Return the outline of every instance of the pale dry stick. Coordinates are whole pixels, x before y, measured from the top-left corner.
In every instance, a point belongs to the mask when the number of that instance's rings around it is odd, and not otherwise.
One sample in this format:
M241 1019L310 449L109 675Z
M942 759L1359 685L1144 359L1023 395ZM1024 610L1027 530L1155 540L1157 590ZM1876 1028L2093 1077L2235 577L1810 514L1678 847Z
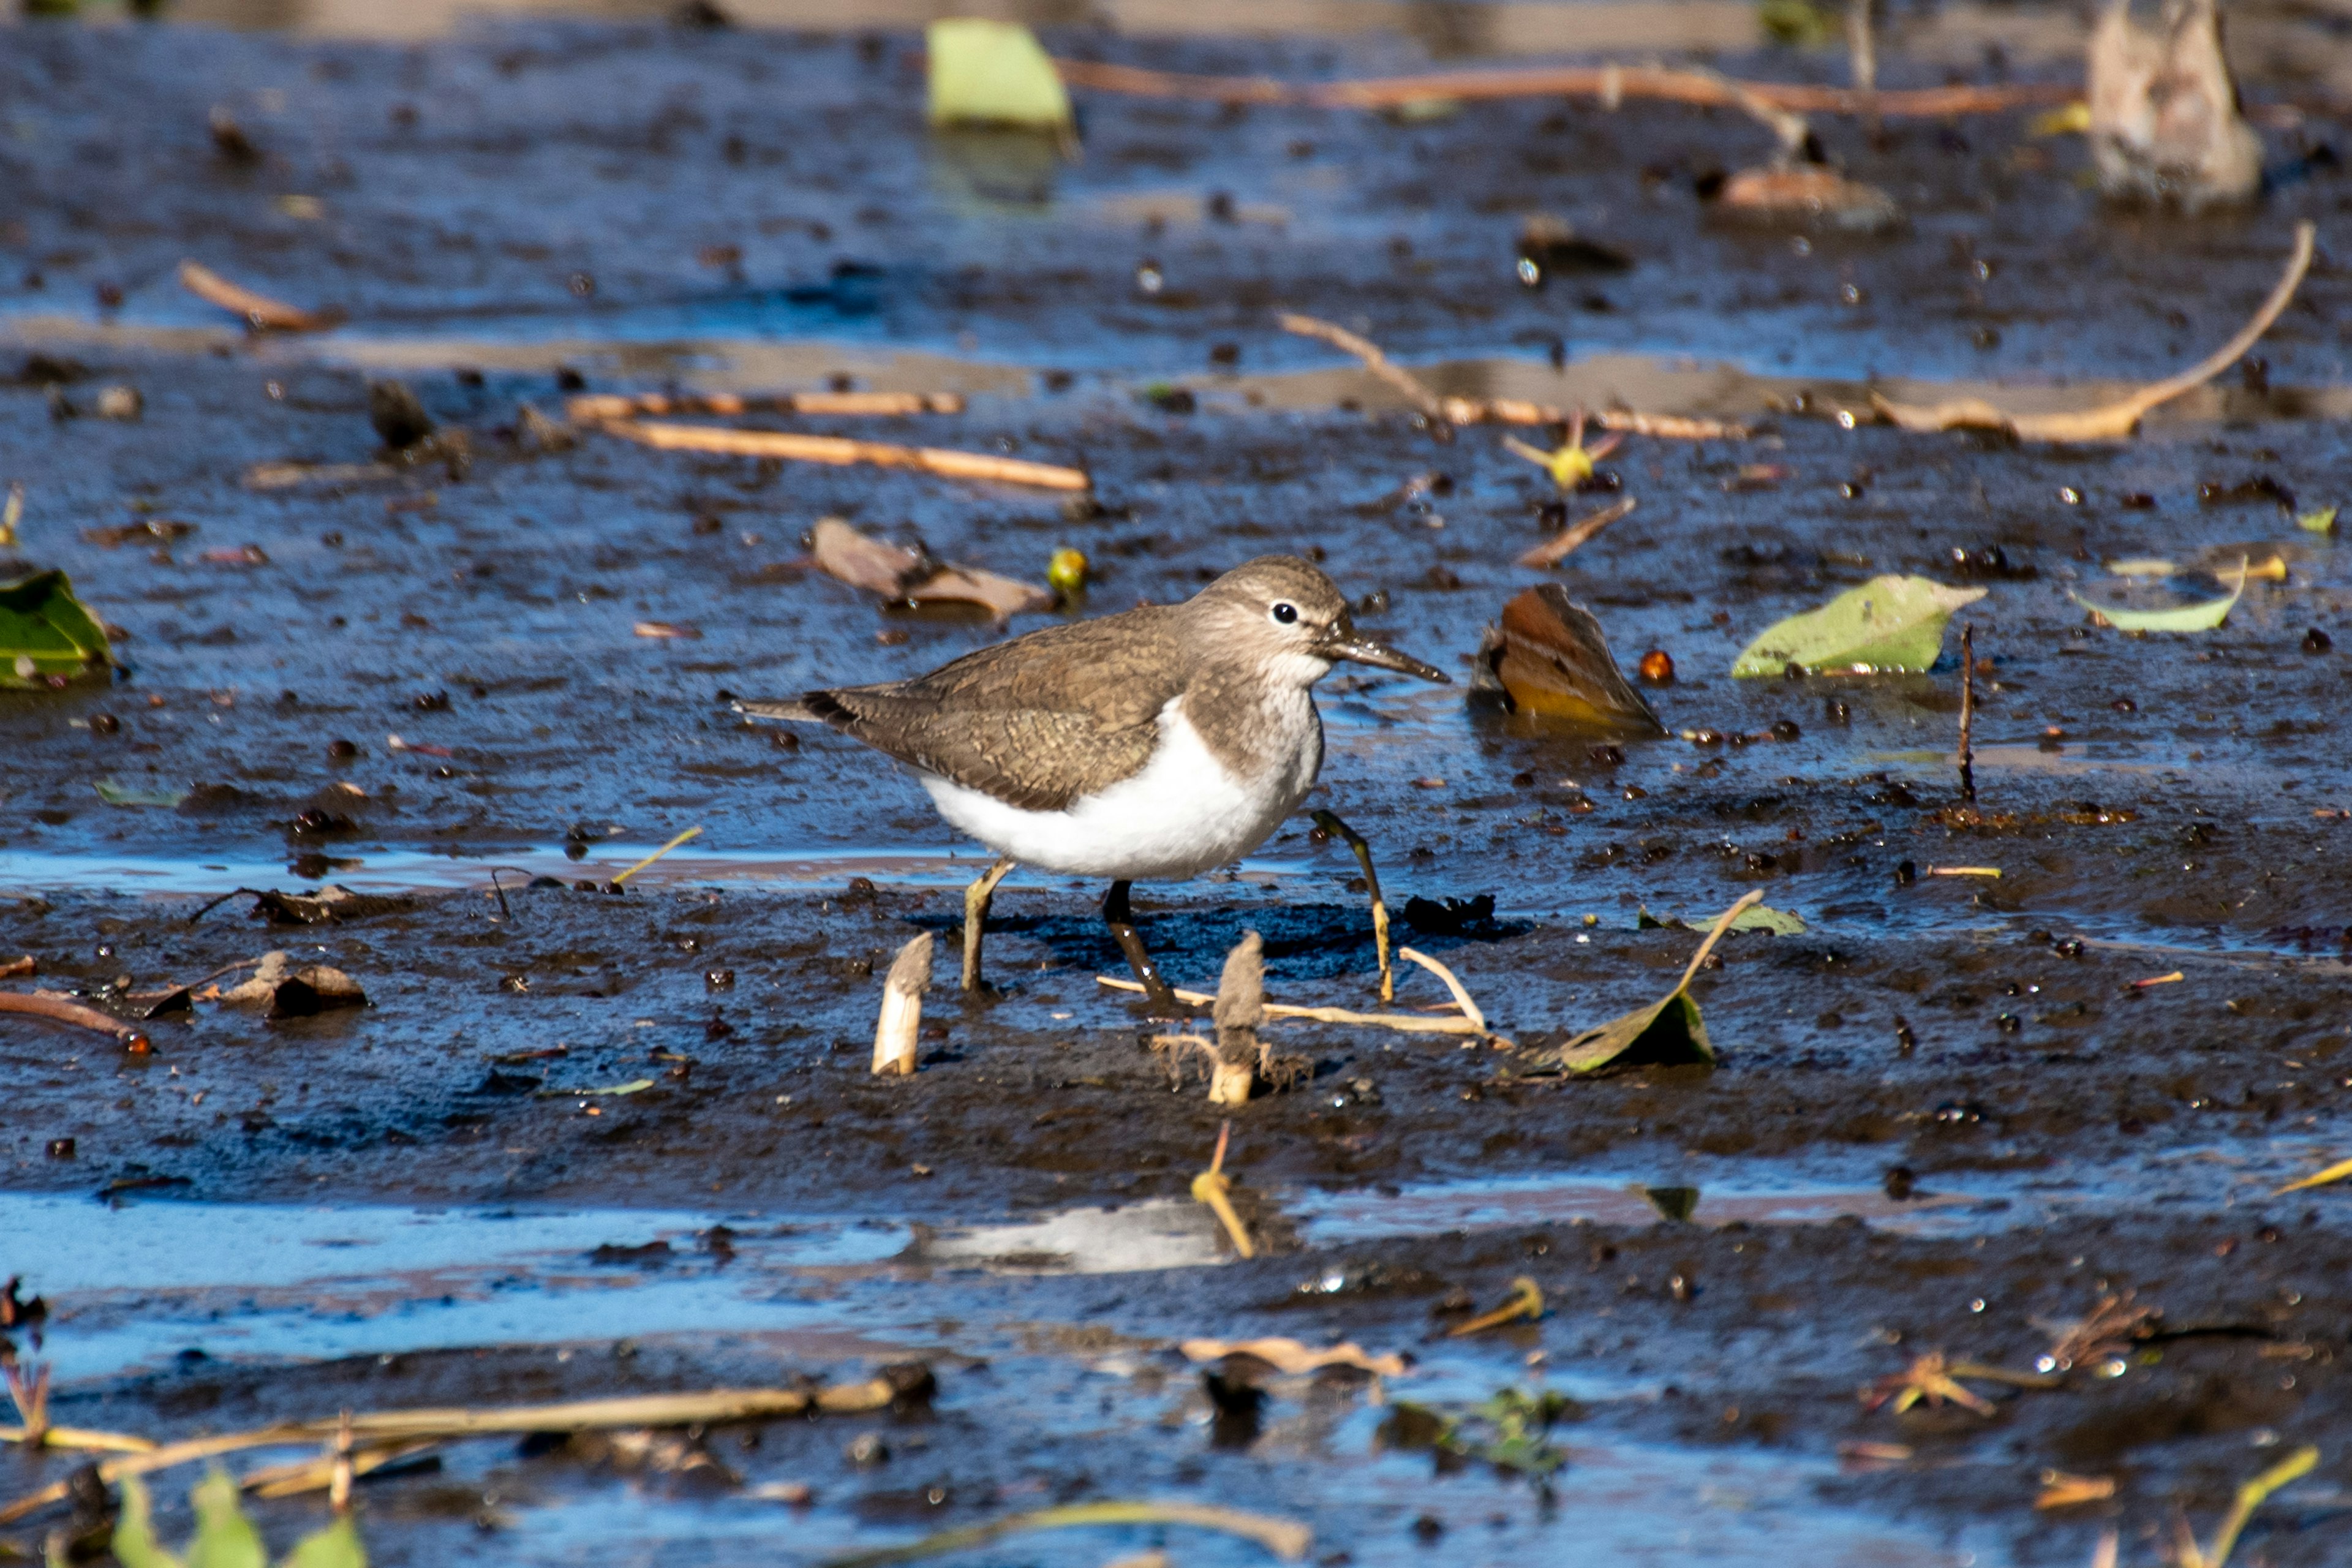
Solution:
M1964 625L1961 641L1963 670L1958 757L1963 798L1972 805L1976 799L1976 787L1973 771L1972 731L1974 710L1973 668L1973 625ZM1864 5L1868 0L1857 0Z
M687 842L698 836L703 830L702 826L697 826L675 836L661 847L615 876L612 880L615 885L624 884L632 877L651 866Z
M863 464L929 472L950 478L1003 482L1067 490L1086 490L1092 481L1081 469L952 449L911 447L809 434L723 429L639 420L604 419L589 422L589 427L659 449L806 461L839 466Z
M1676 987L1668 995L1685 990L1709 953L1727 932L1737 916L1747 909L1760 902L1765 895L1762 889L1755 889L1745 895L1719 917L1690 960Z
M1876 61L1872 8L1874 0L1847 0L1844 29L1850 58L1852 83L1854 90L1874 100L1876 83ZM1874 138L1879 131L1880 115L1874 102L1863 110L1865 134Z
M1380 1000L1384 1004L1393 1001L1393 974L1390 953L1390 920L1368 841L1329 809L1318 809L1311 813L1311 820L1327 834L1336 836L1348 845L1364 877L1371 908L1380 983Z
M312 331L331 329L346 319L341 310L311 311L280 301L235 283L194 261L183 260L177 273L182 286L201 299L242 317L250 331Z
M572 1432L636 1426L682 1426L799 1416L814 1409L835 1414L866 1413L888 1406L899 1392L887 1379L877 1378L865 1383L816 1389L719 1389L693 1394L640 1395L551 1405L482 1409L464 1406L429 1407L358 1414L350 1417L355 1441L433 1437L440 1441L539 1432ZM296 1422L185 1440L100 1462L99 1477L109 1483L202 1459L263 1447L316 1445L333 1438L341 1426L340 1418ZM61 1480L0 1507L0 1524L6 1524L69 1496L69 1481Z
M874 1076L910 1076L915 1072L923 994L930 981L934 938L928 931L904 944L887 972L870 1069Z
M0 546L14 547L17 542L17 531L23 515L25 503L25 489L20 481L11 481L5 504L0 506Z
M1544 569L1550 567L1598 534L1601 530L1631 514L1638 506L1636 498L1627 498L1591 513L1520 555L1515 563L1523 567Z
M18 1013L110 1034L121 1044L137 1052L149 1048L149 1037L142 1032L101 1011L56 998L0 992L0 1013Z
M1398 956L1420 965L1435 975L1444 984L1464 1017L1481 1034L1489 1032L1485 1016L1462 983L1448 967L1437 961L1410 947L1400 947Z
M1013 1515L943 1531L903 1546L883 1548L827 1560L819 1568L876 1568L981 1545L1021 1531L1083 1525L1178 1524L1212 1529L1254 1540L1286 1562L1303 1559L1313 1543L1309 1528L1286 1520L1215 1506L1178 1502L1104 1501L1069 1505Z
M1898 404L1874 391L1871 404L1883 418L1907 431L1937 431L1959 427L2005 429L2022 439L2051 441L2118 440L2130 437L2147 412L2205 384L2240 360L2267 331L2292 300L2312 261L2315 226L2306 220L2296 225L2293 249L2284 274L2262 306L2235 336L2208 358L2171 377L2154 383L2118 401L2090 410L2013 416L1979 398L1962 398L1926 406Z
M257 1468L240 1478L240 1487L260 1499L276 1500L325 1489L331 1492L341 1454L331 1455ZM443 1446L440 1438L418 1438L375 1446L355 1446L349 1456L349 1467L352 1478L362 1477Z
M2330 1165L2318 1172L2274 1189L2273 1195L2281 1195L2335 1183L2352 1176L2352 1158Z
M566 417L581 422L648 416L691 415L731 416L752 413L780 413L821 416L912 416L929 414L960 414L965 410L965 399L955 394L868 392L813 392L767 395L709 394L697 395L579 395L566 400Z
M23 1427L0 1427L0 1443L26 1443L36 1441L49 1448L133 1453L151 1451L158 1446L151 1440L130 1434L74 1427L49 1426L37 1435Z
M1299 313L1284 312L1277 315L1277 324L1286 331L1323 341L1359 359L1367 372L1401 393L1427 416L1447 418L1445 402L1423 383L1390 359L1381 348L1363 337L1332 322ZM1451 421L1456 423L1479 423L1475 418ZM1475 405L1461 403L1465 409Z
M1055 69L1069 86L1133 95L1334 108L1381 109L1432 100L1470 100L1527 97L1592 97L1611 106L1627 98L1659 99L1701 106L1737 107L1723 79L1694 72L1611 64L1597 67L1502 68L1318 83L1288 83L1265 78L1234 78L1168 72L1056 58ZM1996 112L2077 100L2084 95L2080 84L2047 83L1873 91L1787 83L1741 82L1740 87L1771 107L1803 112L1862 114L1874 110L1887 117L1936 118Z
M1488 1032L1466 1017L1426 1017L1392 1014L1368 1014L1335 1007L1300 1006L1269 1002L1264 1005L1266 1018L1383 1027L1400 1032L1458 1036L1480 1036ZM1147 989L1139 983L1098 973L1097 983L1104 987L1126 992L1141 993ZM1214 997L1209 994L1176 988L1171 993L1178 1000L1195 1005L1213 1005Z
M1930 866L1926 874L1934 877L1979 877L1999 879L2002 875L2001 868L1990 867L1950 867Z

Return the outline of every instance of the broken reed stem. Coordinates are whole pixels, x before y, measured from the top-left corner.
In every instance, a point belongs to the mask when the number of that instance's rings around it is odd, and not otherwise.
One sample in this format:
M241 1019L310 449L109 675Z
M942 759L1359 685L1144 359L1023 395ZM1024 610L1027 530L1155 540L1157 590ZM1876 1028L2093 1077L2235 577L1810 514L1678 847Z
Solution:
M585 426L659 449L816 462L836 466L862 464L924 471L957 479L996 481L1066 490L1089 489L1090 477L1079 469L953 449L919 447L808 434L725 429L627 419L598 419Z
M2311 1471L2320 1460L2320 1450L2308 1446L2299 1448L2256 1477L2239 1485L2231 1511L2217 1531L2212 1544L2200 1555L2201 1568L2223 1568L2231 1555L2242 1529L2257 1508L2273 1493Z
M1351 850L1363 874L1370 902L1380 976L1380 999L1384 1005L1393 1001L1393 974L1390 953L1390 927L1389 917L1368 841L1328 809L1318 809L1311 814L1311 820L1325 832L1340 837Z
M703 831L702 826L696 826L677 835L654 852L617 875L612 879L616 885L625 883L630 878L649 867Z
M1516 399L1469 399L1438 395L1366 339L1329 321L1287 311L1277 316L1278 324L1286 331L1328 342L1361 361L1368 372L1400 393L1426 417L1459 426L1488 423L1520 425L1566 424L1583 416L1582 413ZM1590 417L1608 430L1669 439L1743 439L1748 433L1745 426L1714 419L1642 413L1629 410L1604 410Z
M884 416L963 413L966 402L960 395L876 392L814 392L765 395L706 394L702 395L578 395L566 400L566 417L580 423L651 416L691 415L730 416L753 413Z
M1972 625L1964 624L1961 640L1963 676L1960 708L1958 759L1963 798L1971 805L1976 801L1977 794L1973 773L1972 730L1974 709L1973 676L1974 667Z
M1447 1331L1448 1338L1466 1337L1522 1319L1538 1321L1545 1312L1545 1299L1539 1286L1529 1277L1517 1277L1512 1282L1513 1296L1504 1305L1455 1326Z
M0 992L0 1013L18 1013L107 1033L134 1051L148 1048L148 1036L117 1018L96 1009L56 998Z
M1536 569L1549 568L1589 541L1607 526L1631 514L1638 505L1637 499L1629 497L1588 515L1548 540L1531 548L1517 558L1517 564Z
M930 982L934 938L928 931L907 942L898 952L887 973L875 1042L871 1070L875 1076L911 1076L915 1070L924 992Z
M1876 105L1876 67L1873 11L1874 0L1847 0L1845 27L1853 89L1865 97L1865 104L1862 111L1865 134L1874 139L1880 128L1881 114Z
M1611 106L1627 98L1664 100L1699 106L1740 107L1736 89L1775 109L1804 112L1942 118L2075 101L2084 95L2080 84L2045 83L1862 92L1852 89L1783 83L1734 82L1709 74L1616 64L1587 68L1500 68L1318 83L1176 73L1055 58L1054 67L1068 86L1139 96L1201 99L1221 101L1376 110L1431 100L1469 100L1528 97L1590 97Z
M1675 989L1678 992L1686 988L1706 957L1728 930L1732 922L1740 912L1762 900L1765 892L1758 889L1745 895L1720 916L1689 962Z
M0 1427L0 1443L39 1444L48 1448L131 1453L150 1452L158 1446L148 1439L134 1435L90 1429L49 1426L37 1435L23 1427Z
M1064 1506L1018 1514L935 1533L909 1544L855 1553L827 1560L820 1568L877 1568L981 1545L1022 1531L1087 1525L1181 1524L1219 1531L1254 1540L1285 1561L1302 1560L1313 1543L1309 1528L1286 1520L1215 1506L1174 1502L1104 1501Z
M1217 1036L1209 1091L1212 1105L1241 1105L1249 1100L1263 1054L1257 1030L1265 1016L1263 941L1257 931L1245 931L1242 941L1230 951L1224 963L1213 1015Z
M242 317L249 331L310 331L330 329L346 319L340 310L313 311L300 309L245 288L191 260L182 261L177 275L182 286L202 300Z
M877 1378L865 1383L816 1389L719 1389L685 1394L654 1394L505 1408L430 1407L355 1414L348 1417L355 1442L375 1446L404 1439L456 1440L478 1436L550 1432L563 1433L635 1426L680 1426L799 1416L814 1410L836 1414L862 1413L887 1407L899 1393L887 1378ZM332 1419L286 1423L235 1433L192 1438L100 1462L99 1476L109 1483L201 1459L263 1447L315 1446L336 1438L345 1416ZM0 1507L0 1524L10 1523L69 1495L69 1481L61 1480Z

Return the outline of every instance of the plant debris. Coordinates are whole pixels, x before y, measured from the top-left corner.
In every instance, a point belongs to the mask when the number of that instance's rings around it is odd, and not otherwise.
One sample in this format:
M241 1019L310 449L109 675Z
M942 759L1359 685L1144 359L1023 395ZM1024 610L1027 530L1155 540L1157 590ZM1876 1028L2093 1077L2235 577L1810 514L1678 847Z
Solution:
M2068 597L2092 614L2095 624L2130 632L2187 632L2216 629L2225 622L2243 594L2248 574L2246 563L2242 556L2229 594L2221 598L2162 609L2138 609L2094 602L2068 590Z
M1092 482L1084 470L982 453L898 445L809 434L727 429L644 420L603 418L583 422L584 426L661 450L703 452L841 466L860 464L924 471L950 478L1078 491L1088 489Z
M302 332L327 331L341 324L347 317L340 310L308 311L237 285L195 261L188 260L181 262L177 275L183 287L204 300L236 314L245 321L249 331Z
M903 604L962 603L984 606L1001 622L1015 615L1044 612L1055 606L1053 591L976 568L960 566L939 561L923 549L906 549L869 538L837 518L823 518L814 526L811 535L812 558L818 568L839 580Z
M1687 989L1704 962L1740 913L1763 900L1762 891L1750 891L1719 917L1689 962L1677 985L1661 1000L1576 1035L1529 1058L1525 1071L1586 1073L1612 1064L1712 1062L1716 1058L1697 1004Z
M115 667L107 628L80 603L65 572L53 570L0 584L0 688L31 688L54 685Z
M1523 591L1506 604L1498 625L1486 633L1479 654L1480 686L1488 680L1500 689L1511 709L1621 733L1664 735L1667 728L1615 663L1597 617L1570 599L1564 587L1549 583Z
M1818 609L1780 621L1755 638L1734 661L1730 674L1743 679L1783 676L1794 666L1810 674L1870 674L1927 670L1938 657L1947 623L1955 611L1985 596L1987 589L1949 587L1918 576L1882 575L1843 594Z

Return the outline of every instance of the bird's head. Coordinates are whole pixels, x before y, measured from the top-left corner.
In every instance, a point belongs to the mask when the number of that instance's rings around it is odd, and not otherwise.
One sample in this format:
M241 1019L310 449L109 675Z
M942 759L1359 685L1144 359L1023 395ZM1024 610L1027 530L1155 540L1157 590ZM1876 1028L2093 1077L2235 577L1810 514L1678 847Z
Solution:
M1251 560L1216 578L1185 607L1213 640L1217 657L1260 662L1281 682L1306 688L1323 677L1336 661L1350 661L1404 673L1439 683L1449 683L1446 673L1356 631L1347 600L1330 578L1309 562L1297 556L1271 555Z

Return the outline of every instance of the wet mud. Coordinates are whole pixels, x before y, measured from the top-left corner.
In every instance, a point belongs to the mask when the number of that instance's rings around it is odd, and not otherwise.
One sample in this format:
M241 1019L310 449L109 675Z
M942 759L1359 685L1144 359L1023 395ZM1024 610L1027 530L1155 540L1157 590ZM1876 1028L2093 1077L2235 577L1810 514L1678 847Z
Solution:
M888 1414L727 1426L674 1440L459 1444L361 1484L362 1534L381 1563L816 1560L1058 1502L1139 1496L1221 1503L1307 1522L1317 1560L2081 1563L2105 1525L2150 1562L2183 1510L2207 1535L2238 1482L2305 1442L2322 1465L2255 1518L2241 1562L2336 1562L2347 1521L2347 1189L2274 1190L2352 1152L2352 807L2341 769L2352 565L2294 519L2346 495L2332 120L2265 132L2277 186L2253 215L2192 221L2102 209L2075 141L2029 138L2023 116L1819 133L1909 215L1875 240L1726 226L1694 186L1766 151L1759 127L1678 108L1494 104L1422 122L1086 96L1084 159L920 131L915 36L535 22L404 46L184 26L0 26L12 142L0 142L0 480L24 483L23 566L61 568L119 637L115 679L0 695L0 963L126 1014L272 950L348 972L368 1005L290 1018L206 1001L144 1021L152 1052L14 1016L0 1020L0 1268L47 1296L58 1423L175 1437L362 1408L543 1401L930 1367L937 1391ZM956 943L963 883L987 864L886 761L832 733L744 720L732 701L916 673L1005 634L978 615L892 610L807 566L802 536L824 515L1032 581L1068 545L1095 569L1078 615L1176 599L1255 553L1314 553L1379 636L1464 678L1447 689L1342 668L1319 688L1328 756L1315 796L1370 839L1402 939L1454 968L1504 1042L1270 1025L1297 1082L1227 1113L1121 994L1097 887L1017 872L997 894L986 999L933 988L913 1078L867 1075L882 971L920 931ZM569 393L825 385L966 392L965 414L789 426L1078 465L1087 497L541 437ZM1208 988L1244 930L1263 933L1273 1000L1373 1006L1371 922L1353 858L1298 819L1235 868L1136 893L1141 931L1176 984ZM2323 259L2252 367L2105 447L1844 427L1869 388L2023 384L2046 399L2165 374L2226 338L2273 281L2293 218L2319 222ZM1277 308L1340 320L1457 391L1748 419L1744 442L1630 441L1594 494L1564 496L1487 428L1434 429L1350 364L1274 325ZM1888 571L1976 585L1975 804L1960 797L1957 646L1927 675L1733 681L1731 659L1763 626ZM1622 662L1669 653L1654 741L1561 728L1466 689L1482 634L1514 592L1549 579L1596 613ZM1753 889L1807 929L1731 936L1693 984L1720 1060L1569 1079L1531 1070L1540 1048L1664 993L1712 916ZM1412 66L1427 38L1172 40L1047 30L1053 47L1160 68L1308 76ZM1976 1381L1992 1413L1855 1397L1928 1350L2019 1373L2111 1296L2162 1310L2145 1332L2028 1388ZM2183 597L2275 557L2218 632L2137 637L2095 624L2069 595L2120 603L2115 560L2174 561ZM1544 1476L1440 1446L1415 1405L1461 1413L1505 1387L1563 1394ZM374 462L368 382L395 374L466 458L257 489L257 464ZM1412 1353L1406 1376L1279 1375L1184 1356L1182 1340L1265 1335ZM352 312L331 334L248 338L172 280L186 255L273 294ZM1513 243L1533 210L1626 250L1631 271L1521 284ZM1091 1564L1164 1540L1138 1528L1018 1537L979 1558ZM1188 1194L1227 1120L1250 1261ZM1510 564L1549 531L1624 494L1641 504L1547 574ZM1525 1276L1545 1293L1542 1321L1449 1338ZM1720 55L1733 75L1840 79L1834 56ZM313 924L255 898L341 884L364 900ZM2037 1512L2045 1470L2115 1479L2112 1499ZM229 101L263 158L225 163L205 124ZM1178 1560L1258 1560L1257 1547L1172 1529ZM281 1545L323 1512L314 1497L256 1505ZM8 1453L0 1504L68 1470ZM612 892L614 876L692 826L703 834ZM1400 1005L1443 1005L1432 976L1402 969ZM62 1509L0 1532L34 1555ZM98 416L113 384L139 388L139 420ZM174 1537L184 1471L157 1485Z

